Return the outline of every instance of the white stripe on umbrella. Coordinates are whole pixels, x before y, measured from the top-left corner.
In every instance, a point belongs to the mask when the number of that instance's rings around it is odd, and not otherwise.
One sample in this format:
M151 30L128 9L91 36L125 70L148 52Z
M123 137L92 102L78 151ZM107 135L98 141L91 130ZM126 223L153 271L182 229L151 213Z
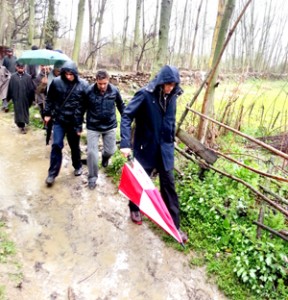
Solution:
M150 218L168 233L181 243L183 241L182 240L179 234L178 230L175 229L174 231L171 230L168 225L164 222L163 218L159 212L157 211L150 198L145 191L144 189L140 200L140 204L139 208L145 215L145 212L149 212L149 216L148 217Z

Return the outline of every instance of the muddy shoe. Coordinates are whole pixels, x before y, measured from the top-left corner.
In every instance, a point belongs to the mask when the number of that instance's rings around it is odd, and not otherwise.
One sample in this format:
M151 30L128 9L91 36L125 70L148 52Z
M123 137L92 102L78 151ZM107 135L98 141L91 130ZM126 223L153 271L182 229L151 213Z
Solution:
M75 177L76 176L80 176L82 173L82 168L78 168L80 169L75 169L74 172Z
M56 177L50 176L47 177L45 182L48 187L50 187L54 184L55 178Z
M88 183L88 187L90 190L94 190L96 186L96 181L92 180L94 181L89 181Z
M130 214L132 222L134 222L136 224L141 225L142 223L142 217L140 211L131 211Z
M181 237L184 244L187 243L188 239L188 237L187 233L183 232L180 228L179 231Z
M26 128L24 127L20 129L20 131L22 134L26 134L27 132Z

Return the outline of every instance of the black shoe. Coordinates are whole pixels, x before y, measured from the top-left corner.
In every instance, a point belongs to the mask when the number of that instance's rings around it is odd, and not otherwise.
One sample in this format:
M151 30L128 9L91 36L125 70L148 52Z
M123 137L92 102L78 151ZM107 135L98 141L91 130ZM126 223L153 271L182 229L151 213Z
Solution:
M55 180L55 177L49 175L46 179L46 181L45 182L48 187L51 187L53 184Z
M102 163L101 163L104 168L105 168L108 166L109 158L111 157L107 157L103 156L105 157L102 156Z
M96 186L96 181L89 181L88 183L88 187L90 190L94 190Z
M76 176L80 176L82 173L82 168L80 167L79 169L75 169L74 171L74 175Z
M134 222L136 224L141 225L142 223L142 216L140 212L141 211L131 211L130 214L132 222Z
M27 132L25 127L21 127L23 128L20 128L20 132L23 134L26 134Z
M179 232L182 239L183 243L184 244L188 242L188 237L187 233L183 232L180 228L179 231Z

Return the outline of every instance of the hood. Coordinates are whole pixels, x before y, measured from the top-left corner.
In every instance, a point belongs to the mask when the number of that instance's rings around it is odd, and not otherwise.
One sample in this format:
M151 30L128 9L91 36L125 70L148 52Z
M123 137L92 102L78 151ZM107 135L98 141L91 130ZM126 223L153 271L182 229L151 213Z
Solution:
M66 79L65 74L65 72L70 72L74 75L76 80L78 80L78 69L76 65L73 61L67 61L62 65L61 70L61 77L64 81Z
M179 72L177 68L173 66L165 65L166 66L162 67L158 74L157 74L153 80L149 82L146 88L149 92L153 92L157 87L162 85L166 83L172 83L172 82L176 83L176 85L177 87L180 83L180 77Z

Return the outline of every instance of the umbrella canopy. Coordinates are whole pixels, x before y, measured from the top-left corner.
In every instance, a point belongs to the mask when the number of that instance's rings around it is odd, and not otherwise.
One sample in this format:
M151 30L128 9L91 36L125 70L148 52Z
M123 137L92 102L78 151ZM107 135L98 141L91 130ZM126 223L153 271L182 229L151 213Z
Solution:
M162 198L160 193L153 183L148 175L138 161L134 158L133 164L125 163L123 168L119 186L119 192L123 194L139 207L140 211L150 219L157 224L180 243L183 244L183 242L179 232L176 227L170 214Z
M44 49L41 49L37 50L28 50L23 52L21 56L18 60L20 62L29 65L52 65L56 62L63 62L71 60L68 56L64 54L57 51L50 50Z

